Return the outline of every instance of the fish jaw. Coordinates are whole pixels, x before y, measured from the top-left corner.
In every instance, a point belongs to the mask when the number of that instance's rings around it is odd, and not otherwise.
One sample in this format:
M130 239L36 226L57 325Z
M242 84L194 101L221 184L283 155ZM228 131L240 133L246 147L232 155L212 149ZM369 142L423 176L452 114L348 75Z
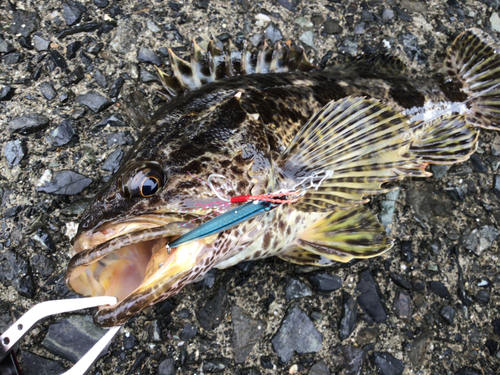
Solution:
M66 275L66 282L70 289L83 296L115 296L118 300L118 304L100 309L94 318L97 325L110 327L123 324L130 318L147 307L159 302L180 291L184 286L201 278L212 266L210 259L213 248L211 242L213 237L191 242L173 249L167 249L166 244L175 238L192 229L192 225L181 225L177 222L168 223L163 226L152 227L145 224L142 228L137 222L132 224L121 224L90 232L83 232L78 235L73 248L74 256L70 261Z

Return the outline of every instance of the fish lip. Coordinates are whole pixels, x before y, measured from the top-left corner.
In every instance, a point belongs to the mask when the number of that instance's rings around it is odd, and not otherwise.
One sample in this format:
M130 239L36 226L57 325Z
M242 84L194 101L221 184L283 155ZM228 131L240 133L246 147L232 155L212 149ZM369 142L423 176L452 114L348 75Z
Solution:
M71 290L83 295L116 295L107 291L110 289L95 289L93 285L101 284L100 277L105 271L108 266L104 266L101 274L94 276L95 269L99 268L101 263L106 264L107 256L121 260L120 253L129 249L138 249L137 252L150 251L152 255L144 255L145 262L137 277L140 281L133 285L130 293L123 294L117 305L106 308L100 315L106 313L108 317L105 322L97 323L102 326L109 326L123 323L136 313L150 305L160 301L164 298L145 301L141 294L144 288L144 284L153 285L159 289L169 289L178 279L182 279L189 272L193 262L178 261L179 256L174 256L179 249L167 250L164 245L175 238L192 229L195 225L190 223L165 220L165 214L162 219L154 223L150 220L141 221L140 217L128 222L122 222L114 223L119 226L113 229L113 223L108 223L95 229L79 233L75 239L71 257L66 274L66 283ZM155 255L157 255L166 262L175 262L173 269L166 268L163 273L153 272L154 277L146 276ZM142 231L147 234L153 233L151 238L145 240L135 236L140 231L141 224L149 227ZM124 305L127 305L127 318L120 318ZM82 287L81 278L92 281ZM108 252L104 251L104 257L101 252L110 246L112 250ZM192 254L197 258L199 251ZM119 244L124 241L125 247ZM162 227L161 222L166 223ZM156 246L156 252L152 251ZM133 315L130 311L136 311Z

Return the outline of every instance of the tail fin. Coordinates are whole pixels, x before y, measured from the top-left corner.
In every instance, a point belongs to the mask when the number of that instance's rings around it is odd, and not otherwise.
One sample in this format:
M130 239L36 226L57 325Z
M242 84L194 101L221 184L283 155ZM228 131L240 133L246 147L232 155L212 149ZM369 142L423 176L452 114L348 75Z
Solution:
M315 264L321 266L331 264L327 261L320 261L323 258L345 263L355 258L369 258L377 256L389 250L393 245L393 240L387 236L384 226L378 222L376 216L363 206L359 206L346 211L336 211L315 222L311 227L307 228L297 241L302 250L321 256ZM302 263L311 264L313 257L305 257L301 259L291 260L295 263ZM291 261L287 258L288 254L284 254L283 259ZM294 250L295 255L298 250Z
M448 97L454 101L469 102L470 111L467 116L467 120L476 126L487 129L500 130L500 47L489 35L478 29L471 29L464 32L457 37L449 50L441 72L444 76L442 87Z

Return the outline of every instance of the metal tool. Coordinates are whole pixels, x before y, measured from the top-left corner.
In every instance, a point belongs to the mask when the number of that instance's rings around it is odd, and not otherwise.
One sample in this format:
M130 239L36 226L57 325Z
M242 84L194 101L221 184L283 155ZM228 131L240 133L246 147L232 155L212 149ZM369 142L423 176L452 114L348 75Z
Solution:
M13 347L40 319L57 314L105 305L112 305L117 303L117 298L109 296L76 299L67 299L43 302L36 305L29 310L8 329L0 337L0 375L16 375L21 373L15 354L11 351ZM61 375L84 375L94 363L103 350L108 346L119 331L121 326L111 328L72 368Z

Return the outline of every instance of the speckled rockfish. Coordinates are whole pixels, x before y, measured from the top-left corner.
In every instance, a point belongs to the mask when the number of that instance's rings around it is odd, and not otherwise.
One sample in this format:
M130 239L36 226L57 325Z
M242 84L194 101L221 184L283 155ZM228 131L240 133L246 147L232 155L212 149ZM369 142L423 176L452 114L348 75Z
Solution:
M390 191L389 183L409 177L428 177L427 164L463 163L476 149L480 128L498 130L500 125L500 47L481 30L473 29L459 35L449 49L441 69L432 79L415 81L408 78L400 61L394 56L369 56L345 65L319 69L310 63L301 49L288 43L271 48L266 44L256 52L230 44L221 50L211 42L204 50L194 42L190 63L170 53L174 77L159 71L166 102L150 117L139 95L131 95L129 108L134 120L145 129L115 175L109 180L83 214L66 275L67 285L77 293L87 296L112 295L120 300L116 305L100 308L94 321L101 326L120 325L142 310L177 293L185 286L201 279L212 267L227 268L240 262L275 256L294 263L321 266L380 255L392 247L393 241L371 211L365 206L370 196ZM169 248L168 244L219 214L239 206L220 200L220 196L264 196L277 192L286 203L222 232ZM294 197L283 196L311 178L311 186Z

